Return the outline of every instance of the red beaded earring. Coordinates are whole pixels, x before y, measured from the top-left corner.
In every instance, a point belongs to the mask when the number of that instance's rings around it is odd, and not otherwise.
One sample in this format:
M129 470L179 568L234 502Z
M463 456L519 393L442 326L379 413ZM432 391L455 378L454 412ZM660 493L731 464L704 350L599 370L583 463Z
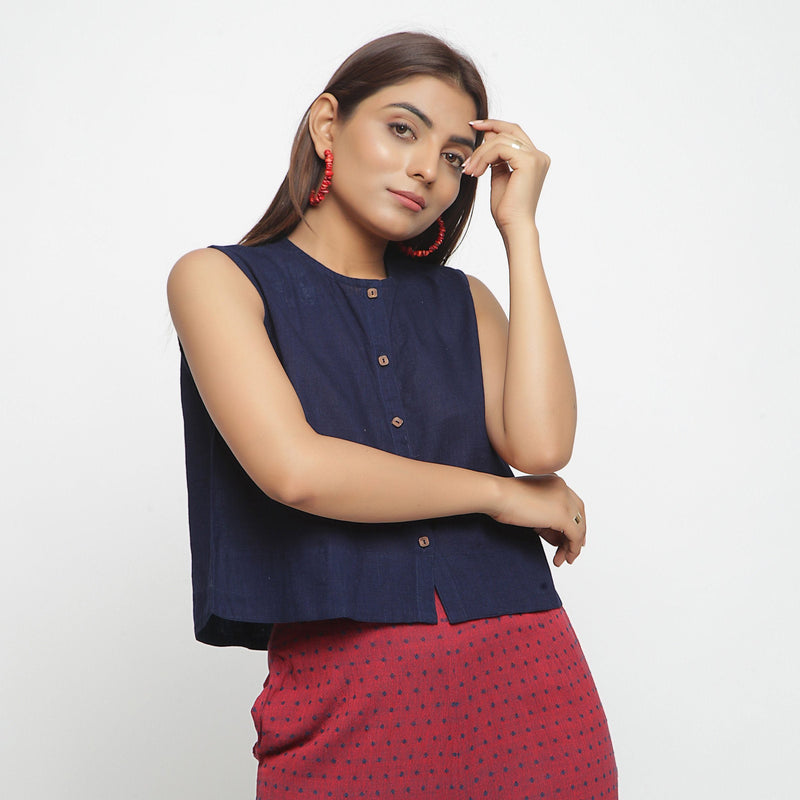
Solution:
M422 250L416 250L407 245L399 245L400 250L406 255L419 258L427 256L434 252L442 244L445 234L445 225L442 217L437 218L438 228L438 234L434 242L429 248Z
M318 191L312 191L309 197L310 206L317 206L324 198L327 194L332 180L333 172L332 166L333 164L333 155L331 149L325 149L324 154L325 165L324 172L324 176Z

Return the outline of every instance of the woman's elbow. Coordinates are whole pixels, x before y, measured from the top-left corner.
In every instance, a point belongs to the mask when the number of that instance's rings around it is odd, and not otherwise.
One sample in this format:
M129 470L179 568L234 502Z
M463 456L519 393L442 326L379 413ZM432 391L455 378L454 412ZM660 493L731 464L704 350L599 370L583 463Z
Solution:
M549 450L537 448L535 452L530 452L526 454L516 454L508 462L513 468L523 473L533 475L541 475L553 473L564 468L571 461L572 451L572 443L567 447L555 447Z
M303 455L306 451L295 440L292 447L284 452L284 456L278 458L275 467L266 474L262 473L257 482L261 489L273 499L285 505L302 510L307 507L313 496L314 478L308 466L309 462Z
M285 473L280 480L272 482L270 490L265 492L279 503L301 510L306 507L311 497L310 482L303 476L293 471Z

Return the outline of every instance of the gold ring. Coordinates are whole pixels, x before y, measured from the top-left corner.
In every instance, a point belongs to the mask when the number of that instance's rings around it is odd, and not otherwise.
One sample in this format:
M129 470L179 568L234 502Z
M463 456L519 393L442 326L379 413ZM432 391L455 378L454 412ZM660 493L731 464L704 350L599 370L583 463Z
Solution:
M576 524L580 524L582 518L579 512L573 518Z

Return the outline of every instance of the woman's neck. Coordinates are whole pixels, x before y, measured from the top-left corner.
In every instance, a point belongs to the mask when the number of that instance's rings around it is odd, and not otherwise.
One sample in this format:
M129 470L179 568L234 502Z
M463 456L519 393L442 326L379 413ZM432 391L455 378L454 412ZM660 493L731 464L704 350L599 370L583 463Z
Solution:
M345 217L330 199L326 198L331 207L307 210L305 222L301 221L286 238L313 258L332 270L348 277L371 279L382 279L386 277L384 255L387 242L355 227L351 220Z

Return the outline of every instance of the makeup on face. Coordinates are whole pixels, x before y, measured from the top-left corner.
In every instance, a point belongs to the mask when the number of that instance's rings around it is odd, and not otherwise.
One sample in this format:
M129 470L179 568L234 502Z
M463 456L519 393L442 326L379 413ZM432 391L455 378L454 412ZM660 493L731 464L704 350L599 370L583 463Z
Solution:
M423 112L412 104L405 102L387 104L386 108L391 108L395 107L405 109L417 117L427 128L433 130L434 124L430 118ZM476 146L474 137L470 138L457 135L452 135L448 137L448 143L459 144L465 146L472 152Z
M358 228L391 241L402 241L417 235L431 225L458 197L463 176L462 164L473 151L478 134L468 124L475 115L475 104L471 97L458 87L432 76L421 76L382 89L362 101L353 113L334 122L332 139L337 166L331 196Z
M419 195L412 192L395 190L390 189L389 191L396 196L401 204L413 211L420 211L425 208L426 203L425 199Z

